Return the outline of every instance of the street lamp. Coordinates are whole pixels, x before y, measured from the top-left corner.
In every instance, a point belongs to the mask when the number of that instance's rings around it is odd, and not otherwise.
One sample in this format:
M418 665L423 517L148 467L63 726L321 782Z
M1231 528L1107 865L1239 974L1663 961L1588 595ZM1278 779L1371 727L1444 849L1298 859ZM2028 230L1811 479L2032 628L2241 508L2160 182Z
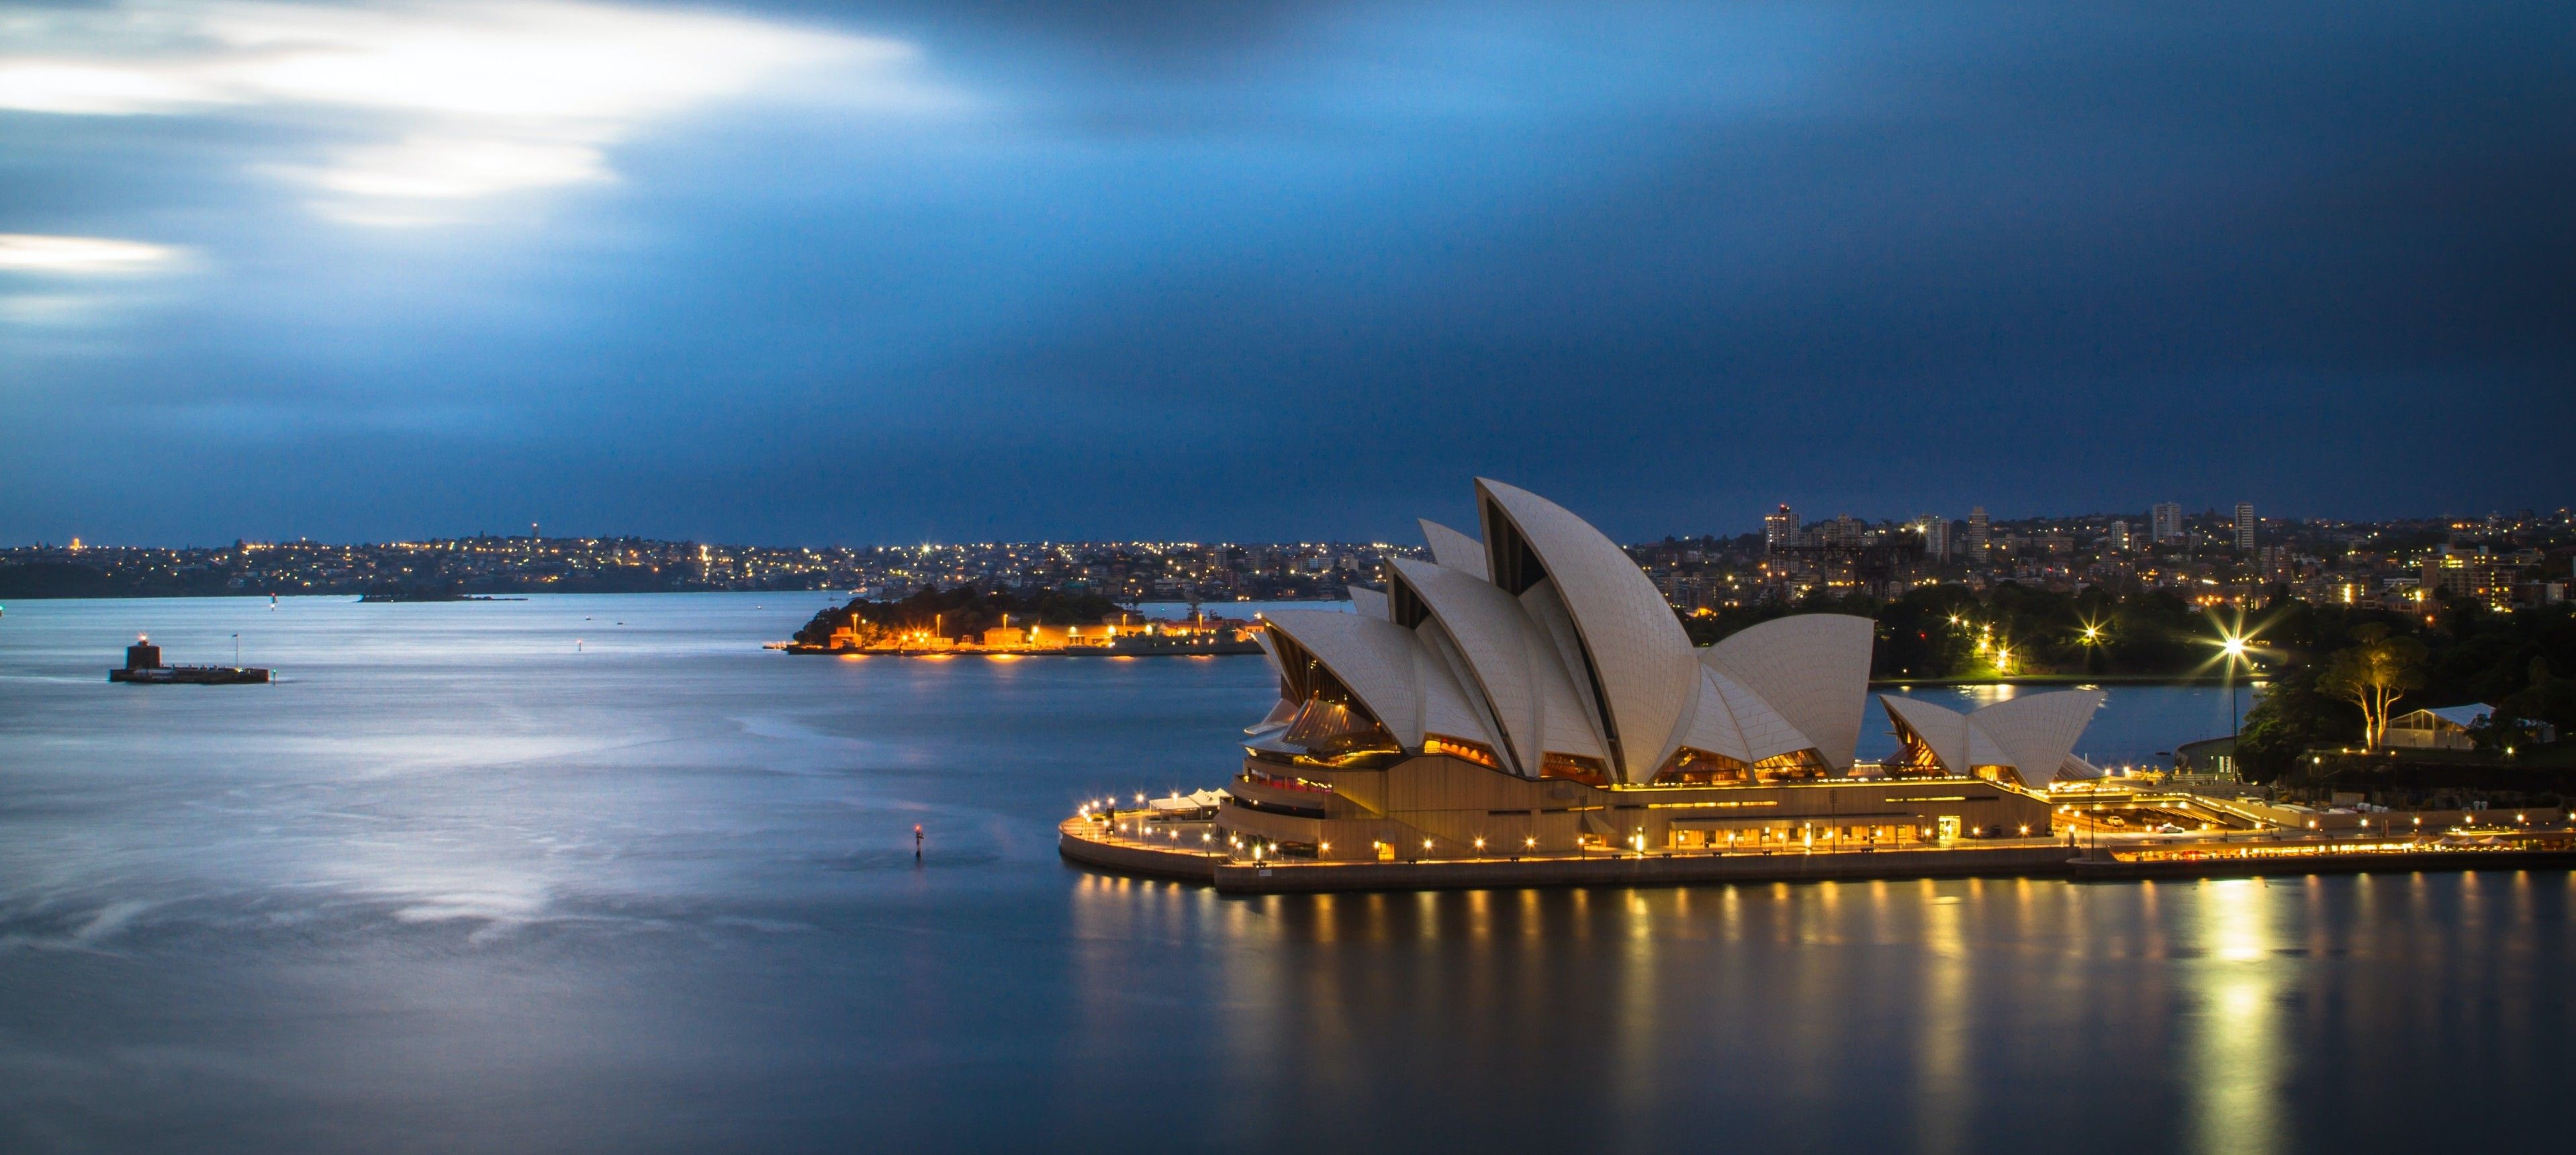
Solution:
M2241 711L2238 704L2241 692L2241 684L2233 677L2237 664L2245 662L2246 644L2242 636L2228 636L2221 643L2222 652L2228 661L2229 678L2231 693L2231 759L2239 758L2234 749L2234 744L2241 736Z
M2241 610L2232 624L2220 624L2214 612L2210 614L2211 623L2218 633L2217 643L2224 673L2230 689L2231 723L2231 759L2237 757L2232 753L2235 740L2241 739L2241 685L2236 678L2240 667L2249 672L2253 669L2252 642L2256 632L2245 629Z

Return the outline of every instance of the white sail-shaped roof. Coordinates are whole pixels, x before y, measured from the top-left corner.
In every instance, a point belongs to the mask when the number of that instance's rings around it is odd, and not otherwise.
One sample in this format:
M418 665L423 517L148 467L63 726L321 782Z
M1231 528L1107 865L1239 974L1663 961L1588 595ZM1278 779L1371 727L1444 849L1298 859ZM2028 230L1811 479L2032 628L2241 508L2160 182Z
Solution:
M1715 697L1723 702L1741 735L1749 763L1776 756L1814 748L1815 743L1760 695L1717 670L1702 670L1702 678Z
M1677 743L1679 726L1697 697L1691 644L1671 608L1631 558L1595 528L1552 502L1500 482L1477 480L1487 524L1486 545L1490 572L1509 593L1529 588L1538 575L1529 573L1514 546L1526 546L1560 596L1590 667L1585 674L1596 682L1618 780L1648 782Z
M1849 769L1853 761L1867 703L1866 688L1876 625L1868 618L1833 614L1793 615L1749 627L1698 653L1700 661L1760 696L1812 744L1829 766L1838 771Z
M1489 578L1485 549L1475 538L1442 524L1419 518L1419 524L1436 563L1463 572L1480 579Z
M1573 687L1551 644L1517 601L1493 585L1452 568L1408 559L1393 559L1395 573L1457 647L1476 689L1483 693L1502 729L1514 760L1525 775L1535 776L1548 751L1602 757L1601 743L1591 731Z
M1335 611L1284 610L1267 614L1269 625L1314 657L1407 748L1419 748L1422 731L1420 647L1412 633L1388 621Z
M1447 631L1436 619L1426 618L1413 628L1417 640L1459 687L1466 710L1476 723L1472 729L1448 729L1426 721L1425 743L1434 735L1448 735L1482 742L1494 750L1505 771L1535 777L1537 770L1513 763L1514 754L1508 742L1502 739L1505 729L1494 714L1491 703L1484 695L1467 660Z
M1362 616L1383 619L1389 618L1387 593L1383 590L1361 585L1351 585L1346 588L1354 612Z
M1421 688L1419 733L1403 740L1408 749L1418 751L1426 734L1437 733L1466 739L1499 749L1501 744L1482 719L1482 714L1468 700L1469 691L1455 677L1445 661L1431 652L1417 637L1413 646L1417 685Z
M1950 773L1965 774L1976 764L1969 757L1971 727L1965 714L1919 700L1891 695L1880 695L1879 700L1892 719L1914 735Z
M2029 787L2040 790L2056 775L2094 714L2107 698L2100 690L2071 690L2021 696L1982 708L1969 715L1972 723L1991 737L2006 753Z
M1319 663L1358 700L1407 750L1419 750L1426 732L1442 733L1492 746L1500 745L1444 662L1412 632L1389 621L1341 612L1288 610L1267 615L1270 626ZM1275 667L1283 662L1281 649L1274 642L1265 646Z
M2105 696L2098 690L2079 690L2021 696L1964 714L1925 702L1886 694L1879 698L1891 716L1917 737L1952 774L1966 774L1980 766L2008 766L2031 790L2042 790L2068 766L2073 746Z
M1727 757L1748 764L1758 760L1751 752L1742 729L1725 699L1725 693L1713 678L1713 672L1703 671L1699 700L1678 744Z

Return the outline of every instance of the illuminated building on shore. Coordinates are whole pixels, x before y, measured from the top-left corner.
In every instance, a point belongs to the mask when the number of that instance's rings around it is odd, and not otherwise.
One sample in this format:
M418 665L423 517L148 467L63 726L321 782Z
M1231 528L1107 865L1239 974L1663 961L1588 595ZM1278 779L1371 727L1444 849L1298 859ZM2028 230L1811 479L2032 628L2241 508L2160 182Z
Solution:
M1261 641L1279 676L1279 703L1247 733L1245 761L1217 821L1228 840L1292 856L1346 861L1487 853L1899 846L1956 837L2045 837L2051 828L2047 786L2062 774L2098 774L2069 753L2100 697L2095 691L2033 695L1963 717L1976 737L1954 742L1940 718L1888 701L1901 733L1922 733L1921 751L1886 767L1855 763L1875 629L1869 619L1824 613L1777 618L1696 649L1651 581L1614 543L1564 508L1506 484L1477 482L1481 537L1423 522L1432 560L1392 559L1385 588L1354 597L1356 613L1285 611L1270 615Z
M1764 517L1764 543L1766 548L1773 549L1799 544L1800 523L1797 515L1788 504L1782 503L1776 511Z

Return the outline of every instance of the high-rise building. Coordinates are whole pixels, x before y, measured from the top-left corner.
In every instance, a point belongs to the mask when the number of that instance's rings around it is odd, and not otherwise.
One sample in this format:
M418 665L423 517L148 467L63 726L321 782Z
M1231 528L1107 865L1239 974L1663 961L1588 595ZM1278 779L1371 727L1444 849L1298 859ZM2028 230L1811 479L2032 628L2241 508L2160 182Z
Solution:
M1983 563L1989 559L1991 542L1989 517L1983 506L1972 507L1968 520L1968 552L1972 561Z
M1779 505L1776 512L1765 516L1765 550L1796 545L1800 526L1797 516L1788 504Z
M2129 552L2133 547L2131 524L2124 520L2116 520L2111 523L2108 536L2108 548L2117 552Z
M2238 502L2234 511L2234 542L2237 553L2251 556L2255 549L2257 519L2251 502Z
M2449 598L2473 598L2499 610L2510 608L2514 577L2518 570L2509 558L2492 555L2484 546L2474 549L2446 546L2425 561L2419 588L2433 601Z
M1937 563L1946 561L1950 553L1951 524L1949 519L1931 514L1923 514L1916 521L1915 526L1922 539L1927 560Z
M2151 537L2153 541L2160 543L2183 539L2182 509L2179 503L2173 502L2155 503L2151 509Z

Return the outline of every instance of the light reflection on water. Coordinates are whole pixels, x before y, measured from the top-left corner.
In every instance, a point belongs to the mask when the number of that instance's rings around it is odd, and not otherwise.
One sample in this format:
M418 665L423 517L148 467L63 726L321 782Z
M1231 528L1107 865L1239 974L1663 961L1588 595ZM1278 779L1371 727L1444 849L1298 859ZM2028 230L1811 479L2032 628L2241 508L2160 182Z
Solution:
M2269 880L2237 879L2206 882L2201 888L2200 957L2195 984L2201 992L2200 1004L2190 1012L2191 1132L2195 1149L2232 1155L2273 1151L2279 1147L2281 1124L2277 1101L2290 1043L2281 1036L2280 962L2273 957L2281 908L2269 899Z
M2570 875L2517 873L2084 886L2015 879L1222 898L1200 888L1072 871L1053 858L1052 823L1079 798L1206 783L1270 686L1259 661L822 663L752 650L810 610L790 594L443 605L21 603L0 624L0 1149L688 1148L1445 1150L1770 1148L2236 1150L2443 1144L2461 1117L2501 1143L2555 1137L2555 1087L2572 1058ZM246 648L295 677L240 693L107 687L101 670L140 617L175 643L245 630ZM2208 692L2118 690L2115 712L2200 711ZM911 823L930 829L928 860L911 860Z

